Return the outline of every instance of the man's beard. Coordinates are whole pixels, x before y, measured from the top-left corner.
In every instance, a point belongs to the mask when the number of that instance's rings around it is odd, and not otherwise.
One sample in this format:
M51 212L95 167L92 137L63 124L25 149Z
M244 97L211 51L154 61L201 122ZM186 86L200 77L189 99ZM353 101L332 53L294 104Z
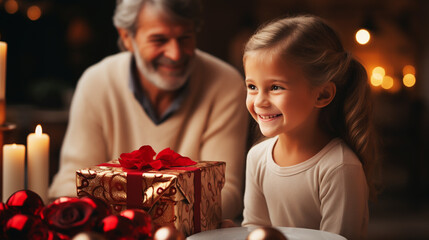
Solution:
M143 76L150 82L158 88L167 91L173 91L178 89L183 86L186 82L192 71L195 64L195 57L190 58L188 62L185 70L178 74L170 75L167 79L164 77L156 70L151 62L147 62L143 60L138 50L136 42L132 39L132 43L134 51L134 56L136 63L138 69ZM174 61L163 56L161 58L154 60L160 63L175 63Z

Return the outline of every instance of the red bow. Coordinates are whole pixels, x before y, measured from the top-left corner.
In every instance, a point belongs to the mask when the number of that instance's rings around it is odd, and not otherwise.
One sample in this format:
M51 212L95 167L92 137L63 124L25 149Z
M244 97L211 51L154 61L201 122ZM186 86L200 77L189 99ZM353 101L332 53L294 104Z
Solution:
M145 145L134 151L130 153L122 153L120 156L119 161L122 167L126 168L133 169L141 170L145 168L152 168L158 170L164 168L174 167L181 166L189 166L197 163L193 161L190 158L182 156L169 148L163 150L157 154L149 145ZM156 155L156 157L154 161L153 157Z

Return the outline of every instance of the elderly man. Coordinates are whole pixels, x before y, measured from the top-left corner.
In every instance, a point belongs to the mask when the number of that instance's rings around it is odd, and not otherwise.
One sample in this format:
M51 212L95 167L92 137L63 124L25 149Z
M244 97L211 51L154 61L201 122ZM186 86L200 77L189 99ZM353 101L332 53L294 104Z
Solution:
M121 153L133 151L143 145L151 145L157 153L167 147L194 160L226 161L226 183L222 193L223 218L234 218L241 213L248 117L245 105L245 88L241 75L228 64L196 48L196 33L200 25L201 9L199 0L119 0L113 18L114 24L118 31L120 44L125 51L105 58L85 71L78 83L71 106L69 124L61 151L60 168L54 179L49 191L50 198L76 195L75 170L99 164L119 157Z

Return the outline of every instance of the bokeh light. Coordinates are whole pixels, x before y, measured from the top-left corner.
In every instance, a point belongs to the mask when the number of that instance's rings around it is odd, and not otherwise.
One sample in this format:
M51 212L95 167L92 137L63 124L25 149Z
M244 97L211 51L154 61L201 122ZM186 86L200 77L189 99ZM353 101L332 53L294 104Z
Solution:
M371 84L374 86L380 86L382 84L383 78L385 76L383 76L379 74L373 74L370 79Z
M38 20L41 16L42 13L40 7L39 7L35 5L32 6L27 9L27 16L30 20L34 21Z
M368 43L370 39L370 33L365 29L361 29L357 31L355 36L356 40L359 44L364 45Z
M18 3L14 0L7 0L5 3L4 8L5 6L5 11L10 14L13 14L17 12L19 8Z
M415 85L416 81L416 79L414 75L410 73L406 74L403 78L403 84L407 87L413 87Z
M383 79L381 86L381 87L385 89L389 89L393 87L394 83L394 81L392 77L388 76L384 76Z
M372 70L372 74L370 78L370 81L373 86L377 86L376 87L381 85L383 81L383 79L385 75L385 69L383 67L377 66Z
M407 65L403 67L403 71L402 71L404 76L408 74L416 75L414 74L416 74L416 70L415 70L414 66L410 65Z
M384 77L385 73L385 69L383 67L379 66L375 67L372 71L372 74L379 74Z
M76 46L81 46L87 44L90 40L92 36L92 32L93 32L90 27L88 21L82 18L76 18L72 20L70 20L69 26L67 29L67 40L69 44Z

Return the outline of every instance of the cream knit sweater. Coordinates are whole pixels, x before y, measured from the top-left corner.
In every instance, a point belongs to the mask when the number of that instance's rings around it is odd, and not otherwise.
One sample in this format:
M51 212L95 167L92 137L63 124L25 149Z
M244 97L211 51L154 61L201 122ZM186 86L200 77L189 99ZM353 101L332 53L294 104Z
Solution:
M49 190L50 199L62 196L76 196L75 170L96 165L119 157L121 153L134 151L143 145L151 145L157 153L167 147L194 160L226 161L226 183L222 193L223 218L233 218L242 212L245 159L245 149L247 135L248 115L245 105L246 89L242 78L238 71L220 60L200 50L196 50L197 62L190 80L188 95L179 110L163 123L155 126L133 95L129 87L129 66L132 55L127 51L106 58L85 71L77 85L70 111L70 119L61 151L59 171L54 178Z

